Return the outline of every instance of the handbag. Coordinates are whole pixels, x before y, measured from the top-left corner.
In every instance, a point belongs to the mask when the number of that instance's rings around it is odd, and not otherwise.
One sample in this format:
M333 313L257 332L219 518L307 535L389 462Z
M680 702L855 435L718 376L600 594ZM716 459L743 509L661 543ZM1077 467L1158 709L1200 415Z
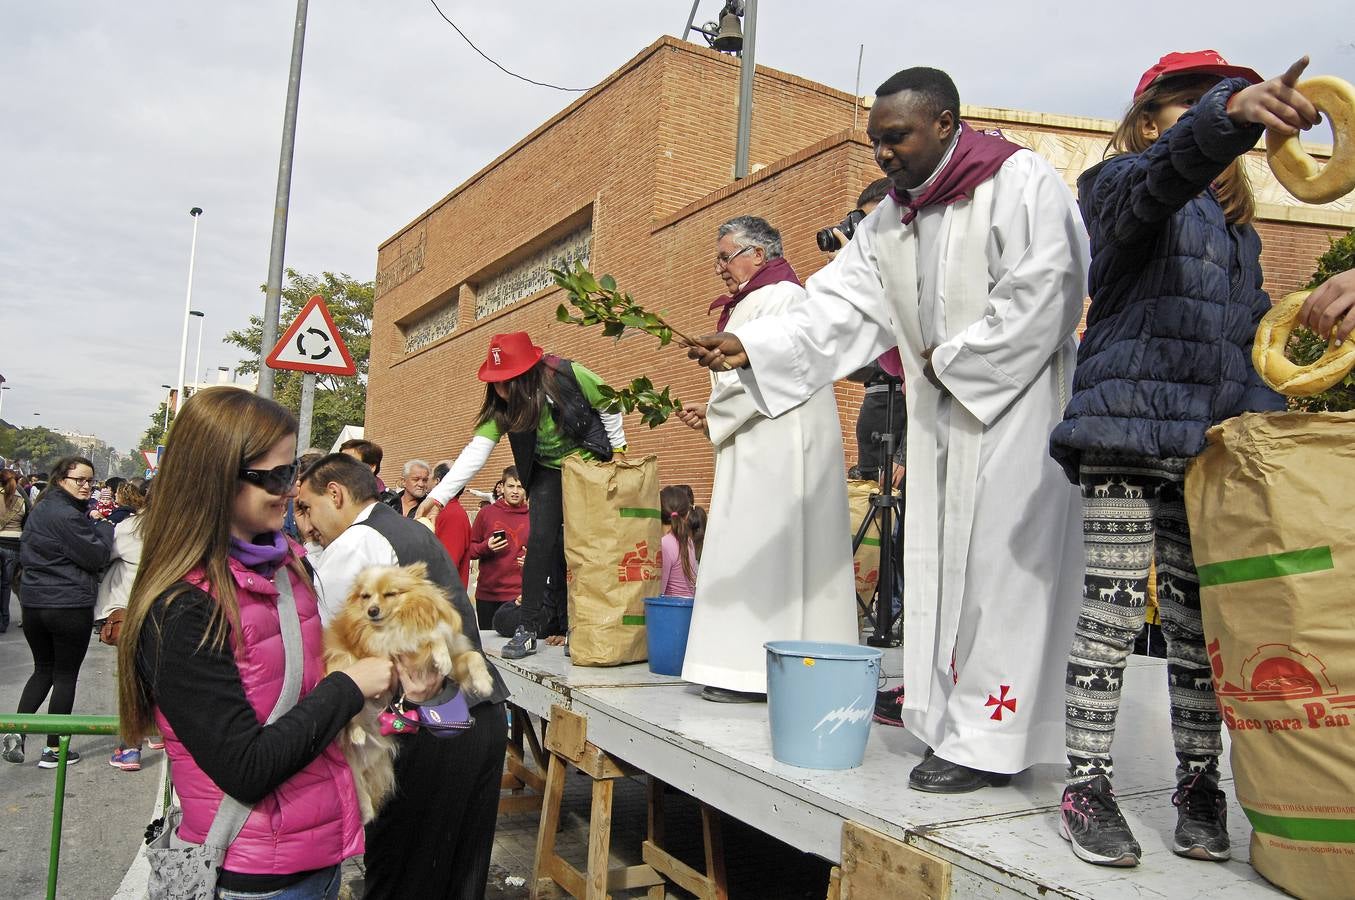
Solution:
M439 694L419 706L406 709L403 696L394 700L388 710L380 714L381 730L383 734L406 734L415 732L421 728L440 738L453 737L474 727L475 721L470 712L465 695L454 681L450 681Z
M151 866L147 894L150 900L211 900L215 897L218 875L228 849L243 827L253 807L224 794L204 842L196 845L183 840L177 834L183 816L181 805L173 802L172 769L167 773L162 817L146 828L147 858ZM285 663L283 685L278 699L265 724L271 724L293 707L299 698L303 669L301 628L287 567L283 565L275 576L274 584L278 591L279 624L285 651Z

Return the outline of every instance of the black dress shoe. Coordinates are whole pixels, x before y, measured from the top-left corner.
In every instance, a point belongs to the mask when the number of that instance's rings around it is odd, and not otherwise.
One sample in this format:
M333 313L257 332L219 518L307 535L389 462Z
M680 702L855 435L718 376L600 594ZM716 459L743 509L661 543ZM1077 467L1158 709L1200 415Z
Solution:
M700 697L705 700L723 703L764 703L768 700L766 693L744 692L712 686L703 687Z
M909 773L909 788L925 792L947 794L969 793L988 786L998 787L1008 785L1012 775L984 771L949 762L934 754L927 757Z

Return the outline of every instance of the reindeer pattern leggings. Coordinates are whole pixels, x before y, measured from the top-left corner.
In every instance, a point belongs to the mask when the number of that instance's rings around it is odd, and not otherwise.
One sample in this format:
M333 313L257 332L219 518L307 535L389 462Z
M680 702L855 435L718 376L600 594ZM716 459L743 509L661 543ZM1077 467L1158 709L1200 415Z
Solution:
M1066 736L1070 783L1082 782L1103 774L1113 779L1111 747L1116 729L1124 664L1144 623L1150 560L1156 559L1159 607L1168 660L1167 674L1172 736L1179 764L1177 778L1195 770L1216 771L1221 748L1220 723L1202 631L1198 578L1194 565L1183 495L1185 459L1155 459L1085 451L1080 466L1086 562L1083 602L1070 654L1066 678Z

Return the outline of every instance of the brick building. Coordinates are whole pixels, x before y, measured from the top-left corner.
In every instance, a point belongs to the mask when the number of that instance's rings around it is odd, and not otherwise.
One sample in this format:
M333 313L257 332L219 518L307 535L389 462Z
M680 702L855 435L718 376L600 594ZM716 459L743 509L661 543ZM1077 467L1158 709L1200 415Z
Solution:
M803 279L827 262L813 241L817 229L841 220L862 188L879 175L863 131L867 112L853 96L786 73L759 67L755 78L749 177L732 182L739 61L702 47L664 36L406 225L379 248L366 435L383 446L391 474L409 458L453 457L470 437L485 388L474 378L492 334L525 329L547 351L578 360L617 385L644 374L685 400L705 400L708 378L677 350L638 333L615 343L592 330L555 322L555 309L563 299L546 271L578 258L597 273L610 272L644 307L661 310L677 328L696 335L714 329L705 308L724 288L712 269L716 225L741 213L764 216L782 232L786 256ZM1280 295L1304 283L1329 239L1355 227L1355 203L1349 199L1322 207L1299 206L1274 183L1261 155L1247 161L1257 193L1268 290ZM964 118L1044 154L1070 182L1100 157L1114 122L966 106ZM674 420L651 432L633 416L626 421L632 454L659 454L662 483L691 483L704 503L713 477L713 453L704 438ZM843 382L837 388L849 464L855 459L854 423L860 388ZM511 459L505 441L473 486L487 488Z

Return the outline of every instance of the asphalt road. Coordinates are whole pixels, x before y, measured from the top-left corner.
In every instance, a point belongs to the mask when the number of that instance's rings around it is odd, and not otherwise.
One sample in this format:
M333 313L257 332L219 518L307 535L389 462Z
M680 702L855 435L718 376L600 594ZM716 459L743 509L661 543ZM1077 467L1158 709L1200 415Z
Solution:
M113 895L131 863L153 809L163 753L143 750L143 770L126 774L107 765L116 740L114 736L73 737L72 748L81 752L82 761L68 769L60 870L57 895L62 900L105 900ZM0 761L0 896L14 900L45 897L55 772L35 766L44 741L39 735L27 738L27 761L21 766ZM94 635L79 678L75 713L116 715L115 649L101 644ZM0 710L15 711L22 688L32 671L32 660L22 629L13 626L0 637ZM22 619L16 603L12 608L15 620Z

